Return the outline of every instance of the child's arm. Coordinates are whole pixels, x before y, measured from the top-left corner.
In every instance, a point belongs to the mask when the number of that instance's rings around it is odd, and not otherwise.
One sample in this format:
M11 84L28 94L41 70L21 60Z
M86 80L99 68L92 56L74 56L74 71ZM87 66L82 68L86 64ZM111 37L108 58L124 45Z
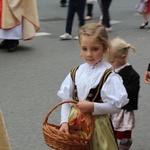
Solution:
M62 83L60 89L57 94L59 97L60 98L64 101L67 100L71 100L72 98L72 92L74 88L74 83L72 81L72 77L71 79L70 72ZM63 122L68 122L68 118L72 104L68 103L66 103L62 105L61 110L61 120L60 124L65 123Z
M65 123L62 123L60 129L59 130L65 133L69 134L69 127L67 122L63 122Z
M112 114L117 113L121 110L120 109L116 107L111 104L107 103L98 103L90 102L86 100L81 100L83 101L79 101L77 104L77 107L84 113L93 112L91 113L95 112L94 115L105 114Z
M94 111L94 103L86 100L81 100L76 104L77 106L83 113L92 112Z
M121 108L122 107L127 104L129 100L128 100L127 96L128 96L125 88L123 84L122 78L117 74L113 72L113 73L110 74L103 86L101 90L101 96L103 103L94 103L94 110L93 114L95 115L102 114L112 114L118 112Z

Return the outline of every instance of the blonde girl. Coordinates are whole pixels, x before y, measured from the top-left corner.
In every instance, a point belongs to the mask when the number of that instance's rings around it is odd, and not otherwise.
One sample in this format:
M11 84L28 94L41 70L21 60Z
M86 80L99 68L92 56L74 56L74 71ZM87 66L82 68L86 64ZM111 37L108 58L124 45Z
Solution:
M110 69L111 65L104 61L103 57L109 47L108 36L105 27L96 23L90 23L81 27L81 28L78 34L79 39L80 51L80 57L86 62L80 65L79 65L77 70L75 74L75 80L73 81L70 72L67 76L63 82L57 94L60 98L64 101L72 99L78 101L77 106L83 113L91 112L95 120L95 126L93 135L91 141L91 146L88 148L91 150L118 150L117 142L116 141L113 130L112 125L110 121L109 114L113 114L119 112L121 107L128 103L127 94L122 82L122 80L120 76L112 71L99 91L99 87L100 81L106 70ZM69 133L68 118L72 105L68 103L63 105L62 104L61 115L61 125L60 130L66 133ZM72 96L75 94L75 97Z
M133 46L122 39L120 38L116 38L111 41L111 47L108 53L108 60L112 65L114 69L115 72L119 74L122 78L123 79L123 83L125 87L128 94L129 103L124 106L120 112L113 115L112 116L112 121L117 139L119 144L119 150L128 150L130 147L132 143L132 129L134 128L135 122L134 110L137 110L138 108L138 97L140 86L140 77L139 75L128 62L127 59L128 55L130 50L133 50L134 54L136 52L135 48Z

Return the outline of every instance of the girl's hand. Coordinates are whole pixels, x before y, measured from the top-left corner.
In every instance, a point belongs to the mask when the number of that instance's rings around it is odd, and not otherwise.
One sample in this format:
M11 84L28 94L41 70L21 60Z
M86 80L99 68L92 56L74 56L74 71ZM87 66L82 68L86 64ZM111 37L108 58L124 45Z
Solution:
M83 101L79 101L77 104L77 107L84 113L93 112L94 110L94 103L92 102L90 102L86 100L81 100Z
M67 122L63 122L65 123L62 123L60 129L59 130L65 133L69 134L69 127Z

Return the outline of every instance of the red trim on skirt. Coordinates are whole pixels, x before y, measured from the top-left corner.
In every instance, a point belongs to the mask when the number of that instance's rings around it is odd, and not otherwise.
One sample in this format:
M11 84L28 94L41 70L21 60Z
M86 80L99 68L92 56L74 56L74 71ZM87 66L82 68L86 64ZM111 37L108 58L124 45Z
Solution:
M121 139L120 140L124 138L127 139L131 139L131 137L132 131L130 130L126 130L128 131L122 131L124 132L118 131L114 131L117 139Z
M150 0L147 1L149 2L146 2L146 10L145 14L150 14Z

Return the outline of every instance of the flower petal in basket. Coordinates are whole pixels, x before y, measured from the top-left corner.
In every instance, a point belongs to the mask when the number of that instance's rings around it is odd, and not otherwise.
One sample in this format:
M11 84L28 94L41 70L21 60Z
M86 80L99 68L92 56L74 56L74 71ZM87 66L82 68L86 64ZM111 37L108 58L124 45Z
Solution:
M71 129L75 129L73 130L79 131L83 134L88 136L92 129L93 128L94 120L92 116L92 114L88 113L83 113L75 106L77 105L74 105L71 110L70 112L69 119L69 128Z

